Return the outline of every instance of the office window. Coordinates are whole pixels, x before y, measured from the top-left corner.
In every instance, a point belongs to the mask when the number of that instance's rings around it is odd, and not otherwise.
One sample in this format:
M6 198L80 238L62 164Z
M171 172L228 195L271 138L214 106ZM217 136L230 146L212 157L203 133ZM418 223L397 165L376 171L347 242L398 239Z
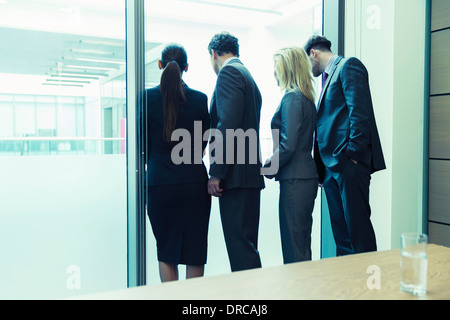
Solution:
M157 64L165 44L173 42L182 44L186 49L190 66L188 72L184 74L183 79L189 87L204 92L211 99L217 78L211 67L210 58L207 48L210 40L215 33L227 31L238 37L240 41L241 60L250 70L262 92L263 100L261 123L261 137L263 157L268 157L272 149L272 137L270 127L271 120L282 98L282 94L276 84L273 74L273 54L282 47L295 45L302 46L313 33L322 34L322 0L284 0L271 1L251 0L210 0L206 1L188 0L169 0L162 2L154 0L146 0L146 88L159 85L161 74ZM278 224L278 184L272 181L267 181L267 187L262 194L260 234L259 238L260 252L264 266L278 265L282 263ZM220 221L217 200L213 198L213 206L210 225L208 263L205 270L206 276L230 272ZM147 266L149 283L159 282L154 238L148 225ZM318 233L316 232L314 254L317 259L320 255ZM315 217L319 211L321 205L316 205ZM319 225L320 218L316 217L315 228ZM208 167L208 159L204 158L205 161Z
M13 109L13 119L7 118L4 122L13 121L14 126L0 136L3 145L10 144L11 148L19 142L25 144L31 141L45 141L55 147L49 149L47 153L22 153L20 149L13 153L0 151L0 156L54 155L58 153L57 142L64 138L67 143L73 144L86 138L82 148L71 148L72 154L120 154L120 145L124 138L117 130L113 130L124 117L126 107L125 92L125 81L116 81L125 77L125 40L124 13L125 1L96 1L94 5L85 1L69 2L61 0L53 1L40 0L31 2L19 0L0 3L0 36L3 40L0 46L0 74L2 81L2 89L0 95L2 110ZM51 121L53 128L39 128L43 125L49 126L48 122L44 124L42 114L55 108ZM107 109L114 110L113 118ZM109 99L116 99L113 105ZM104 90L112 86L113 90Z
M0 241L1 245L0 282L0 299L55 299L95 292L127 288L127 207L126 156L123 144L126 138L120 128L126 116L125 0L68 1L64 0L14 0L0 2L0 151L1 164L0 171Z
M125 288L127 284L127 186L126 124L127 110L125 0L32 0L0 1L0 82L0 157L2 161L0 187L0 240L2 244L0 270L0 299L34 299L61 298L95 292ZM189 54L190 70L183 78L190 86L212 96L216 78L210 66L207 44L214 33L226 30L241 38L242 59L253 74L263 94L264 100L261 130L264 152L270 151L270 120L281 98L273 76L272 54L282 46L303 44L311 33L321 33L321 1L280 0L276 1L222 1L170 0L163 3L152 0L146 0L146 88L158 85L161 73L156 63L166 42L179 42L185 46ZM281 264L281 252L276 230L278 187L274 182L264 191L260 235L260 248L264 266ZM215 201L210 230L210 251L206 274L211 275L230 272ZM151 235L148 231L149 283L157 282L156 253Z

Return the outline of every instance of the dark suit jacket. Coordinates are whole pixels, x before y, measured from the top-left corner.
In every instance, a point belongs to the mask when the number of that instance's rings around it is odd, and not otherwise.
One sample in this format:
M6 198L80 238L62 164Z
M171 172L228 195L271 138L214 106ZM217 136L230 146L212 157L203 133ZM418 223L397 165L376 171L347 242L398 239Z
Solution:
M141 139L145 154L145 162L147 166L144 179L144 186L193 183L206 183L208 179L206 168L203 162L195 164L195 152L201 152L201 156L197 154L197 159L202 159L207 142L200 141L202 149L194 148L199 141L194 142L194 122L199 121L202 125L201 139L210 126L210 119L208 111L208 104L206 95L198 91L193 90L185 86L185 90L187 102L185 106L180 107L177 122L176 129L185 129L191 135L191 142L181 141L190 146L191 156L190 164L184 164L176 165L172 160L172 151L174 147L179 142L169 145L163 138L163 105L162 96L159 86L144 91L140 98L140 103L138 103L138 131Z
M260 146L259 134L262 99L260 92L253 78L248 70L239 60L235 59L229 62L219 73L215 90L211 104L211 128L219 131L223 138L223 145L215 145L223 150L223 157L217 156L217 149L211 152L213 157L222 158L222 162L211 163L210 170L210 176L222 179L221 185L224 190L236 188L253 188L260 189L264 188L264 179L261 173ZM227 130L240 130L251 135L253 139L246 139L245 148L239 147L239 141L234 138L234 158L226 149L231 147L232 140L227 138ZM241 155L245 155L245 162L238 161ZM212 138L212 142L219 140Z
M316 108L313 102L309 101L301 92L292 91L285 94L271 122L271 129L279 131L279 145L274 144L275 153L270 159L271 165L278 158L279 169L275 177L277 181L289 179L314 179L318 177L315 163L312 156L314 133L316 122ZM275 138L274 143L277 143Z
M365 67L358 59L338 57L329 75L318 104L317 135L315 146L315 159L318 166L319 180L323 182L324 166L335 172L341 172L350 159L367 164L373 173L386 168L380 140L376 124L369 85L368 73Z

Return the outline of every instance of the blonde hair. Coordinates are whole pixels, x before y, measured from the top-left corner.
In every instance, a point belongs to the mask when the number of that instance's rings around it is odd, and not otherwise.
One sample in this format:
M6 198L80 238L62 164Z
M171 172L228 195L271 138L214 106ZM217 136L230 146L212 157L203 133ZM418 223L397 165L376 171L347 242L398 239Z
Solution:
M287 47L276 52L274 56L275 72L279 85L282 90L293 91L299 91L310 101L315 102L315 92L313 82L311 63L303 48L299 47Z

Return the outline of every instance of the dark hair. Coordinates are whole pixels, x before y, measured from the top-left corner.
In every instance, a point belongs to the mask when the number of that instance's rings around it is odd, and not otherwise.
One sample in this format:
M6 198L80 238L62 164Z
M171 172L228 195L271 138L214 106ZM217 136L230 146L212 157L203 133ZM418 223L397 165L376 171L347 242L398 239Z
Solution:
M164 70L161 77L160 89L163 101L163 115L164 119L163 128L163 137L166 142L170 143L172 134L175 129L178 117L179 108L185 104L186 100L184 84L182 80L182 73L188 65L187 58L187 54L183 46L176 44L169 44L163 49L161 61Z
M227 32L223 32L213 36L213 37L209 44L208 49L210 56L211 54L211 50L213 50L220 56L230 53L238 57L239 57L239 39Z
M318 35L312 35L308 40L304 46L304 49L308 56L309 54L310 56L310 51L313 49L317 49L325 51L330 51L331 53L331 48L332 44L326 37Z

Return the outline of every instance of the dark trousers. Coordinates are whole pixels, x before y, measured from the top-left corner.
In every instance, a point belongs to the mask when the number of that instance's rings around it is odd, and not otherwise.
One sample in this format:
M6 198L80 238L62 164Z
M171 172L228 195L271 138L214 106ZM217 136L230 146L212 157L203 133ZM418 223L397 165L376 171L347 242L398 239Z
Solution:
M258 250L258 233L260 217L260 189L231 189L223 192L223 196L219 198L220 213L225 240L232 272L257 268L261 268L261 262Z
M344 255L376 251L377 249L375 234L370 218L371 216L371 210L369 202L369 190L371 177L369 168L366 164L360 163L356 164L349 160L342 173L337 173L333 172L326 168L323 186L327 197L333 233L337 248L337 255Z
M317 196L318 187L318 183L317 179L291 179L280 181L279 215L280 231L284 264L306 261L312 260L311 245L311 236L313 220L312 215L314 208L315 200Z

